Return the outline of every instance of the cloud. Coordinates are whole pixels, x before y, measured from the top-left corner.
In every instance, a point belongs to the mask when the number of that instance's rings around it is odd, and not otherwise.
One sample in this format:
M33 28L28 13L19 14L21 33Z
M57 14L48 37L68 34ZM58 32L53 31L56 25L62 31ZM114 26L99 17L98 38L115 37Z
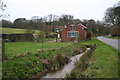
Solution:
M13 21L15 19L20 17L24 17L28 19L29 19L33 16L38 16L43 17L50 14L54 14L58 15L65 14L70 14L74 16L76 17L74 18L85 19L90 19L92 18L96 20L99 19L101 20L104 15L104 13L107 8L112 6L120 0L5 0L7 3L7 12L11 15L9 19Z

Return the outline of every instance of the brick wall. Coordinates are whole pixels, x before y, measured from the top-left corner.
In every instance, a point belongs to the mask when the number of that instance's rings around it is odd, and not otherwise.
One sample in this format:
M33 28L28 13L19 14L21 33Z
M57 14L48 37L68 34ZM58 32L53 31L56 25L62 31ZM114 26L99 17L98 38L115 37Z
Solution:
M60 32L61 41L64 41L62 42L67 41L74 41L78 39L85 40L86 40L86 31L82 29L82 28L81 24L80 26L75 26L75 30L73 31L78 31L79 32L78 37L68 37L68 36L67 32L70 31L70 26L66 26L68 27Z

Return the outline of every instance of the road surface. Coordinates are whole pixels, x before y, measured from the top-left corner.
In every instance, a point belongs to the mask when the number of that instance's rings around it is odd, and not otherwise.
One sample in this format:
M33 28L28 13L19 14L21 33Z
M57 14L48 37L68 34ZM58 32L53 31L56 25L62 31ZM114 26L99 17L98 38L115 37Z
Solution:
M120 40L114 39L104 38L106 37L100 36L102 37L98 37L96 38L103 42L118 50L120 53L120 46L117 45L120 45Z

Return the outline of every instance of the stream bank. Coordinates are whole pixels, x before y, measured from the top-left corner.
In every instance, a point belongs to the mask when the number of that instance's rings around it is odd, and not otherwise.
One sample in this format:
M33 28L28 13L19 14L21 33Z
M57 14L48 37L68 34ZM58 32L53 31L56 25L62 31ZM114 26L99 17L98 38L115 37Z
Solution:
M42 57L40 60L42 63L43 68L44 66L43 70L40 71L36 74L31 77L27 78L29 79L40 78L44 76L49 73L54 73L61 70L64 66L70 62L70 57L80 54L84 52L85 52L86 48L86 46L75 44L71 45L68 45L68 47L64 48L59 49L61 50L48 51L50 57L50 54L54 54L52 53L57 54L52 57L48 59ZM47 52L44 53L43 51L42 54L44 54ZM38 56L41 54L37 55Z
M55 49L47 51L42 51L42 52L40 51L35 53L24 55L26 56L22 56L9 60L3 62L3 67L2 71L3 73L2 75L3 79L10 78L12 78L17 80L21 79L20 80L32 79L39 78L45 75L50 72L54 72L59 70L63 68L64 66L70 62L70 60L69 62L70 57L75 56L75 55L83 53L86 49L86 46L74 43L72 44L71 44L66 47L61 48L59 49Z
M66 77L66 79L75 78L88 78L88 76L86 76L85 72L86 70L89 66L89 64L91 60L90 60L92 56L93 51L96 49L96 45L88 45L86 46L92 48L87 52L84 54L82 55L84 56L81 56L80 60L75 63L75 67L70 74L66 75L65 79Z
M44 78L64 78L66 74L67 75L68 74L74 69L75 65L74 65L76 61L78 61L82 55L83 55L91 49L89 48L87 48L86 51L80 54L73 56L70 58L70 62L63 67L63 69L54 73L49 73L45 76L41 78L43 79Z
M49 73L41 78L39 79L41 80L47 78L66 78L66 76L71 75L71 71L73 71L76 67L76 65L75 64L80 61L82 62L81 65L82 66L78 66L82 69L81 70L83 69L83 71L88 67L86 65L88 64L84 61L90 62L88 61L92 54L92 53L95 49L95 45L84 45L88 48L85 50L86 51L80 54L76 54L78 55L73 56L70 58L70 62L64 66L61 70L58 71L53 73ZM84 62L86 63L83 63Z

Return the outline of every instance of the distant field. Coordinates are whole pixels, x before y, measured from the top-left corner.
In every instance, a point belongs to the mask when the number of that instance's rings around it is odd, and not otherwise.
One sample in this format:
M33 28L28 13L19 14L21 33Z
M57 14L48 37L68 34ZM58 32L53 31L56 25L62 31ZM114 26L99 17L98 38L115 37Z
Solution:
M5 52L8 57L8 58L12 57L16 55L22 54L26 52L37 52L38 50L42 50L42 43L28 42L6 42L5 45ZM43 49L46 50L56 48L68 46L66 45L69 44L69 42L64 42L54 43L50 43L46 42L44 43L43 44Z
M13 28L2 28L2 33L5 34L15 34L19 33L20 34L25 33L25 29L21 29ZM1 26L0 28L1 30Z
M22 34L26 33L26 29L13 28L2 28L0 26L0 31L2 29L2 33L5 34ZM34 32L39 33L39 31L40 31L42 35L42 31L38 30L34 30Z

